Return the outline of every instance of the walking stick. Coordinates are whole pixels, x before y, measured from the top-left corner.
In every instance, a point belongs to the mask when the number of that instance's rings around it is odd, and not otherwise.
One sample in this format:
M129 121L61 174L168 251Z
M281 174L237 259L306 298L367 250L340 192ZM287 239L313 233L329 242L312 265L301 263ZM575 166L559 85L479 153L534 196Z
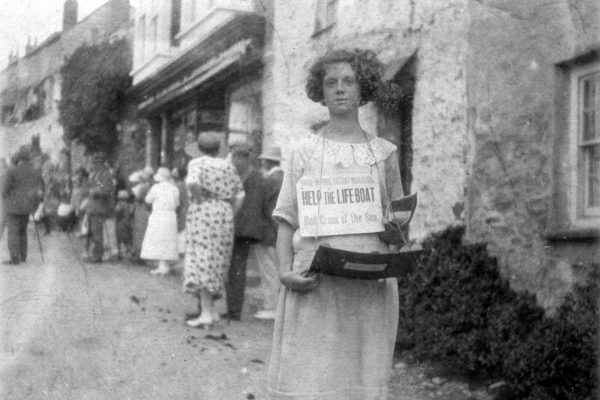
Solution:
M45 263L44 255L41 241L37 225L35 220L32 215L33 224L34 226L35 236L36 236L40 252L42 261L42 263Z

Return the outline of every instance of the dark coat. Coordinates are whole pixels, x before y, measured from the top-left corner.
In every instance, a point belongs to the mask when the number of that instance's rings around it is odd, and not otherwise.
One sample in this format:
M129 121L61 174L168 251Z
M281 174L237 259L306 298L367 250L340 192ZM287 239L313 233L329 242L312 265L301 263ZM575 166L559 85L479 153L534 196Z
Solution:
M109 217L114 216L115 197L115 187L112 175L109 170L109 169L104 166L98 166L96 170L91 171L87 185L89 195L86 210L90 215L95 215Z
M284 171L280 169L278 169L265 176L265 193L263 205L263 217L267 223L267 227L265 231L265 234L261 243L266 246L275 246L276 242L278 225L272 217L273 211L275 208L283 180Z
M180 196L180 200L179 205L177 211L177 218L178 232L185 230L185 225L188 207L189 207L189 202L187 188L184 181L178 181L175 183L179 191Z
M34 169L30 162L24 161L8 170L6 177L6 184L4 188L3 195L5 210L6 214L28 215L34 213L42 199L44 187L42 176L40 172Z
M263 204L265 200L266 188L266 184L261 172L255 169L248 176L243 183L245 194L244 200L240 209L235 217L234 226L235 236L257 242L264 240L266 230L270 228L270 224L265 218L263 212Z

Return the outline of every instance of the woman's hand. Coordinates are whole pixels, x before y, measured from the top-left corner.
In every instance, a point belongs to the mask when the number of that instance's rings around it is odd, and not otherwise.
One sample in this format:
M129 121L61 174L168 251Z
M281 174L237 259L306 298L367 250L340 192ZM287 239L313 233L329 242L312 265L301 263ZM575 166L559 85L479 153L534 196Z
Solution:
M187 183L187 187L191 196L191 199L196 202L201 202L202 198L202 189L200 185L194 182L189 182L191 183Z
M300 271L298 270L292 270L294 271L280 272L280 280L283 285L290 289L294 291L305 293L312 291L318 286L318 275L310 272L307 270Z

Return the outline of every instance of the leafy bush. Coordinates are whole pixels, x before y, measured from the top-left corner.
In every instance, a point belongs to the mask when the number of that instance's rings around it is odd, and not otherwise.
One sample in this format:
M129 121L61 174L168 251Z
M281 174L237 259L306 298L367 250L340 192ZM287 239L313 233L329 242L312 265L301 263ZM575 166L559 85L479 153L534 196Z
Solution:
M420 359L442 361L471 374L481 373L508 381L512 399L544 400L549 399L584 399L591 394L595 387L597 363L596 343L598 330L598 273L591 275L588 286L576 287L553 317L546 316L531 294L513 291L499 273L497 261L489 256L484 244L462 244L464 228L454 227L433 235L423 243L424 253L416 272L399 282L401 301L399 338L401 343L410 348L413 355Z
M598 311L598 272L596 268L587 286L577 286L554 316L542 319L524 339L507 352L502 367L503 375L508 379L514 392L521 398L533 400L552 399L580 400L588 397L596 387L598 354L597 350L598 330L598 319L600 315Z
M132 63L132 56L131 49L126 39L121 39L113 42L105 42L93 45L85 45L77 49L69 58L61 70L62 85L61 90L61 100L59 105L60 119L61 124L64 128L66 142L76 141L80 143L85 147L87 152L102 151L112 153L118 145L119 140L117 126L127 111L127 103L126 94L131 85L131 78L129 74Z

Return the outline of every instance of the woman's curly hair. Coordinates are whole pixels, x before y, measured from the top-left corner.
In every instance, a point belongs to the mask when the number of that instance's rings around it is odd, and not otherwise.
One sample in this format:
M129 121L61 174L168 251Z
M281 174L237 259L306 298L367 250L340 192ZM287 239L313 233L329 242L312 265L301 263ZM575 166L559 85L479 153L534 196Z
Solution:
M375 94L381 82L382 72L383 66L372 50L356 49L336 49L330 51L316 61L310 68L306 86L306 92L308 97L315 102L324 104L323 85L323 78L325 74L327 66L337 63L348 62L355 72L359 83L361 98L360 105L364 105L375 98Z

